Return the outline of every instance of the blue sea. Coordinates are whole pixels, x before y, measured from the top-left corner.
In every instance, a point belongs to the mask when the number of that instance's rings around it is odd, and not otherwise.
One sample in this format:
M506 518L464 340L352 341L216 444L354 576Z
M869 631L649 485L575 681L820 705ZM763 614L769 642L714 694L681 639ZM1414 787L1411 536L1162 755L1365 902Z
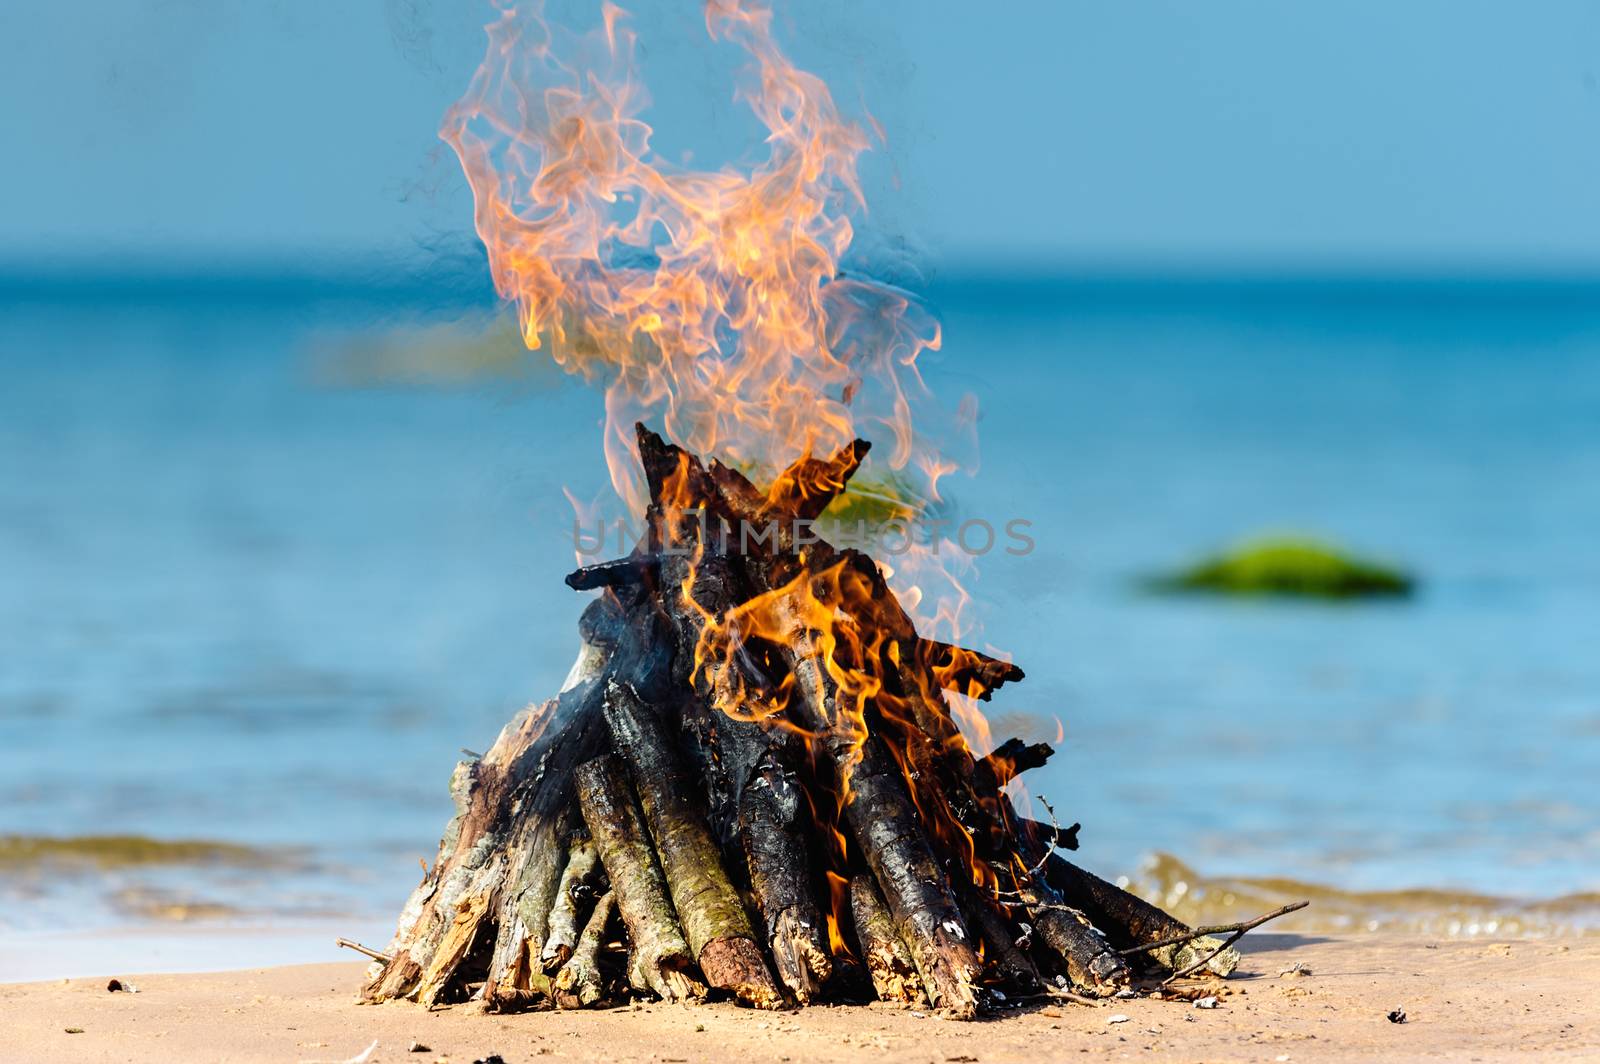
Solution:
M1579 280L1338 277L981 276L941 278L928 293L944 320L945 345L924 363L935 391L980 400L981 472L951 487L956 512L1032 521L1033 553L985 556L977 586L987 643L1010 651L1029 675L989 705L997 737L1066 738L1030 787L1082 828L1081 862L1177 906L1315 896L1326 928L1398 927L1440 934L1600 931L1600 285ZM492 309L480 283L179 270L139 278L17 271L0 275L0 978L333 958L332 933L383 941L450 813L445 784L461 749L483 750L512 713L558 688L575 651L571 505L604 490L598 394L525 356L482 353ZM1142 581L1252 533L1312 533L1415 572L1420 590L1409 599L1338 604L1155 596ZM234 931L225 949L201 933L179 957L150 952L177 927ZM164 842L237 844L199 857Z

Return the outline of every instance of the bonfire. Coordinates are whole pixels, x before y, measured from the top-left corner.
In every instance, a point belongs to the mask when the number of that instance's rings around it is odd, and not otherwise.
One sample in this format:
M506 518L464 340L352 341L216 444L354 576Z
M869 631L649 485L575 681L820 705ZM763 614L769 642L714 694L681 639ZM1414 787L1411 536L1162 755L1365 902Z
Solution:
M1016 780L1052 756L1049 743L991 740L978 707L1024 674L1002 655L961 646L963 601L936 592L952 553L910 534L892 569L818 525L870 455L857 424L886 433L889 471L923 477L922 498L939 499L939 479L956 468L947 443L973 427L970 401L940 422L915 360L941 341L934 318L906 293L840 272L860 194L854 163L870 138L838 113L824 84L793 66L776 46L765 9L713 1L705 14L712 37L739 44L754 62L745 97L768 130L768 157L746 172L673 169L651 155L626 17L608 5L600 33L571 43L531 14L508 9L489 29L489 57L444 126L476 195L476 219L500 292L517 305L525 341L606 387L606 450L614 488L644 516L631 554L578 567L566 583L595 596L581 614L579 656L560 694L512 719L486 754L458 763L451 786L457 809L388 946L372 954L367 1000L481 1001L487 1008L590 1007L643 995L678 1002L723 997L758 1008L878 999L970 1019L986 1008L1044 996L1087 999L1145 991L1179 994L1183 976L1232 971L1235 950L1068 860L1080 829L1030 801Z

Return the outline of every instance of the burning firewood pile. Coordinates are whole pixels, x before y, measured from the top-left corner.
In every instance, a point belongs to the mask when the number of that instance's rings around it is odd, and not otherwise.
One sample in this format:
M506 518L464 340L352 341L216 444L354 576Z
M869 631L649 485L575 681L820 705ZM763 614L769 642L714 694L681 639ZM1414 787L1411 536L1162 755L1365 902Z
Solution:
M560 695L512 720L486 755L459 763L450 786L457 806L433 864L403 910L394 940L374 958L365 999L412 999L427 1005L477 999L492 1010L589 1007L643 995L679 1002L721 997L759 1008L879 999L969 1019L994 1003L1041 995L1095 998L1162 984L1203 969L1226 976L1239 958L1227 944L1191 928L1060 856L1077 847L1076 829L1033 819L1015 805L1006 784L1051 756L1051 747L1012 740L977 758L963 736L942 692L983 699L1024 675L1014 664L922 638L869 556L817 539L809 525L846 486L868 451L860 440L827 459L801 458L764 490L727 465L704 462L639 425L637 445L651 496L644 539L629 557L572 572L572 588L603 591L581 615L581 653Z

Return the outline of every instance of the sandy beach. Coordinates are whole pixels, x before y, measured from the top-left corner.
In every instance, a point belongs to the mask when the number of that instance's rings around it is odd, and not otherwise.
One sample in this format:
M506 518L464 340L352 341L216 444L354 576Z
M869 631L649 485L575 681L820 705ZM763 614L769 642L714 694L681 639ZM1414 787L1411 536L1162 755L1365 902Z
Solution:
M550 1012L491 1017L468 1005L431 1012L406 1004L358 1006L355 996L364 965L334 963L195 975L111 973L93 978L0 986L0 1058L8 1062L85 1061L475 1061L496 1053L509 1064L533 1060L680 1062L725 1060L822 1062L865 1059L994 1064L1039 1060L1308 1061L1454 1059L1477 1061L1600 1057L1600 939L1484 941L1444 941L1380 935L1339 939L1263 934L1254 940L1239 974L1222 984L1216 1009L1154 1000L1038 1005L969 1025L879 1007L824 1007L789 1013L759 1013L722 1005L679 1007L648 1004L594 1012ZM107 992L111 975L137 986L138 994ZM1310 969L1309 975L1281 975L1296 963ZM1398 1007L1407 1013L1403 1025L1385 1018Z

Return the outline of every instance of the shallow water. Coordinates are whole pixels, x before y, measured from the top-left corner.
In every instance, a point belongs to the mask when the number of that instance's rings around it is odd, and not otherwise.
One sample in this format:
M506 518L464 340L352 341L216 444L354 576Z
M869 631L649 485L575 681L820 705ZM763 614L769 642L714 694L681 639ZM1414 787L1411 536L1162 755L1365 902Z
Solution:
M1540 900L1600 890L1600 553L1600 290L1574 284L1296 283L964 283L937 289L947 343L927 369L940 392L975 391L982 407L982 475L953 490L960 515L1033 520L1034 553L983 559L988 643L1011 650L1030 675L992 703L996 734L1067 739L1031 786L1084 828L1082 860L1105 874L1134 873L1153 850L1180 855L1138 881L1173 902L1175 885L1255 901L1275 888L1238 884L1278 876L1353 891L1439 890L1417 905L1327 894L1338 921L1470 930ZM571 560L571 511L561 487L590 498L602 489L596 396L540 370L454 387L375 385L328 372L328 353L405 318L411 293L322 284L192 286L177 282L104 291L12 286L0 312L0 834L211 839L260 849L264 858L119 864L76 853L14 859L0 874L0 930L76 929L166 919L387 922L431 855L450 806L444 788L459 747L481 750L519 705L554 691L570 662L579 603L559 582ZM1256 530L1318 532L1416 570L1422 591L1410 601L1335 605L1152 597L1137 580ZM1600 906L1582 897L1544 908L1519 931L1595 928Z

